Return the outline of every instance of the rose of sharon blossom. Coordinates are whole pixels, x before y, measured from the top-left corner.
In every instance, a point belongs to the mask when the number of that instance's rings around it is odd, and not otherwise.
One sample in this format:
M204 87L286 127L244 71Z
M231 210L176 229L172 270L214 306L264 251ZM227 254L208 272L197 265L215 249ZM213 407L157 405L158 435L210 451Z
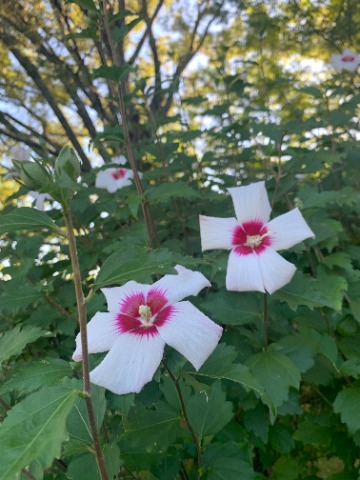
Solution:
M332 55L331 59L331 63L333 67L337 70L342 70L355 71L360 63L360 56L348 49L345 49L341 55Z
M272 293L289 282L297 268L279 255L276 251L288 248L314 235L297 208L269 221L271 209L264 182L258 182L248 186L238 187L228 189L234 204L236 218L219 218L204 216L200 216L200 227L202 250L217 249L226 249L231 250L228 262L226 281L226 288L231 291L259 291Z
M91 382L104 387L117 394L137 393L151 380L161 361L166 343L176 349L189 360L195 368L199 369L216 347L223 330L188 301L181 301L184 297L197 294L205 287L210 286L209 281L199 272L194 272L179 265L175 267L178 275L166 275L152 285L144 285L131 280L121 287L106 288L102 289L108 304L108 312L97 312L87 326L89 353L109 351L102 362L90 373ZM80 334L76 336L76 349L73 355L75 361L83 360Z
M110 167L103 170L99 171L96 178L95 185L98 188L106 189L109 193L113 193L118 190L124 187L131 185L131 180L133 177L133 170L120 166L118 167ZM122 156L114 158L112 162L119 165L124 165L126 162L126 158Z

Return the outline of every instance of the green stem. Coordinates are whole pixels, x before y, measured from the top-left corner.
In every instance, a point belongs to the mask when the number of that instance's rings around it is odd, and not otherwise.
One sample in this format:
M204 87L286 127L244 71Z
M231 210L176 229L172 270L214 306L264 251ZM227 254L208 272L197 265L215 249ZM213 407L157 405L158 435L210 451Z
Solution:
M184 420L187 427L194 441L196 447L197 453L197 460L199 471L202 467L202 452L200 443L196 434L189 420L187 413L185 404L181 390L178 380L174 375L168 366L165 360L161 360L170 377L174 384L180 404Z
M86 312L86 304L82 288L80 270L77 253L71 212L69 208L63 206L63 211L66 227L71 262L73 273L73 278L75 289L81 340L82 350L82 361L83 381L85 397L85 401L89 420L89 424L92 436L94 449L101 480L108 480L108 476L98 434L93 406L91 398L91 392L89 360L88 348Z
M268 345L267 326L267 294L265 291L263 299L263 316L262 321L263 341L263 352L266 352L267 350Z

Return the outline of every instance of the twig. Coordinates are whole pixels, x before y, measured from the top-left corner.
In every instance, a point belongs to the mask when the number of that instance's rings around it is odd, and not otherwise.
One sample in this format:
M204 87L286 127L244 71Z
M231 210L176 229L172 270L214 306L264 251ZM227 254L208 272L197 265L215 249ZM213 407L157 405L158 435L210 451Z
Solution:
M165 368L173 382L175 387L180 404L184 420L187 427L194 441L196 447L197 453L197 461L199 469L202 468L202 455L201 446L198 439L196 434L189 420L187 413L186 408L181 390L178 380L174 375L168 366L165 360L161 360Z
M52 296L48 295L46 298L49 304L50 303L52 305L61 313L67 318L71 319L76 321L76 318L69 312L60 305Z
M267 328L267 294L265 291L263 299L263 317L262 322L263 340L263 352L267 352L268 343Z
M22 472L31 480L36 480L36 478L31 472L31 471L26 468L25 468L21 470L23 471Z
M9 404L1 397L0 398L0 403L3 408L7 411L11 408Z

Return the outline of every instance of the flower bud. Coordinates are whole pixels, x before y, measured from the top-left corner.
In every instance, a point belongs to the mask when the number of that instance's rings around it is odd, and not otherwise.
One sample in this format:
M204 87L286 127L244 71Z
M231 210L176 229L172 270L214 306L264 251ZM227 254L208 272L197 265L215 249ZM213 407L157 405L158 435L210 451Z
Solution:
M26 160L13 160L13 165L19 176L26 186L30 189L34 190L38 190L47 185L48 185L51 179L48 173L45 168L38 163L32 161Z
M57 178L61 181L62 180L70 179L71 181L76 182L81 172L81 166L80 161L76 153L71 147L65 146L61 150L59 155L56 160L55 165L55 174Z

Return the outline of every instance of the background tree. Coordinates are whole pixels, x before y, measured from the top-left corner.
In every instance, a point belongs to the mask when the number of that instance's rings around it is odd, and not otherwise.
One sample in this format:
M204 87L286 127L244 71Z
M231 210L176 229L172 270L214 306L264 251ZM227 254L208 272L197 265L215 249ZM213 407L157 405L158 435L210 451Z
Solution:
M102 157L107 161L110 155L102 143L115 134L117 152L121 146L121 131L117 125L118 110L114 99L109 98L109 81L99 78L111 60L111 51L106 39L100 13L102 6L89 1L76 5L56 1L46 2L36 0L28 2L4 2L0 22L3 63L1 133L3 139L9 138L25 143L40 155L58 153L65 140L70 141L82 160L84 169L89 171L88 142L93 142ZM142 143L154 135L148 126L149 116L155 123L166 117L173 102L174 95L178 90L180 77L205 41L210 26L219 20L223 4L205 1L191 4L191 11L177 10L178 14L173 16L175 6L168 6L161 0L157 2L133 2L126 5L122 2L110 4L111 25L120 65L124 70L122 81L125 93L133 97L127 104L128 115L134 143ZM160 27L162 34L153 34Z

